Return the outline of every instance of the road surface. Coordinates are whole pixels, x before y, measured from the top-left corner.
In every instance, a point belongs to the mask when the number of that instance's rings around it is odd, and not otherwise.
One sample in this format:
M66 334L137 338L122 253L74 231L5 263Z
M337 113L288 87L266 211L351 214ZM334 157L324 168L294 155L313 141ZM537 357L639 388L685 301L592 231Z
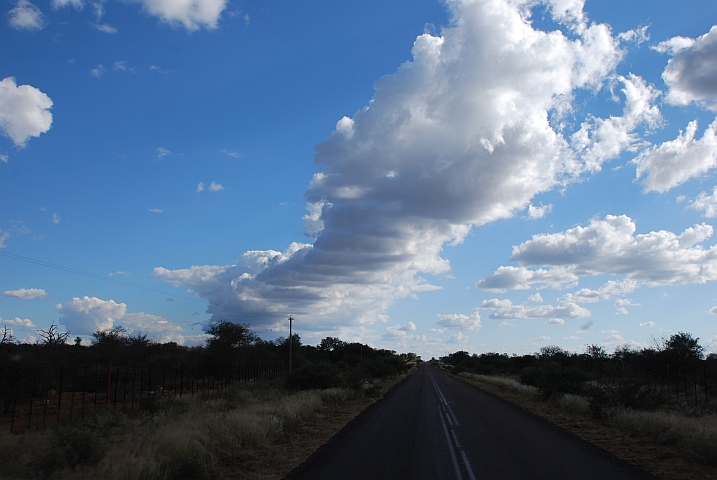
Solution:
M511 404L452 377L439 373L429 364L423 364L419 370L389 392L385 398L367 409L304 463L286 476L287 480L396 479L466 480L497 479L580 479L620 480L625 479L653 479L656 478L622 461L605 451Z

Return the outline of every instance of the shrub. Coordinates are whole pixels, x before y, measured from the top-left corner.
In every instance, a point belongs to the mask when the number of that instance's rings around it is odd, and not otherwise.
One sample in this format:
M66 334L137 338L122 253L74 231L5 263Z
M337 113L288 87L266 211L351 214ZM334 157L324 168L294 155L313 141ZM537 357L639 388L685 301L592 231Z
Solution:
M545 398L549 398L553 396L561 396L565 394L580 395L585 391L585 384L588 379L587 373L575 367L571 367L563 368L555 364L550 364L545 366L535 367L529 367L522 370L520 378L521 382L527 385L535 386L538 390L541 397Z
M328 362L318 362L309 364L293 372L287 377L286 386L293 390L327 389L341 386L343 379L339 370L335 364Z

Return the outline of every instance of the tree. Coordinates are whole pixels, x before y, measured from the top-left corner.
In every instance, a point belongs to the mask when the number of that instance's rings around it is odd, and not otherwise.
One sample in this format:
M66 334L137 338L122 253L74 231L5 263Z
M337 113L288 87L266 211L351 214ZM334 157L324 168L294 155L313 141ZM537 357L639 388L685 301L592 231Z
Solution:
M0 339L0 345L13 344L17 341L13 335L13 331L6 326L4 326L1 332Z
M251 344L258 338L250 329L250 326L245 324L239 324L224 320L219 320L221 321L209 323L206 333L212 336L207 342L208 349L216 352L223 356L232 356L234 349Z
M65 344L70 335L70 332L59 332L58 326L53 323L47 330L37 330L37 333L40 335L41 339L38 343L47 348L54 349L59 347Z
M699 343L699 338L694 338L688 333L680 332L671 336L664 344L664 352L675 361L679 363L685 363L696 360L702 360L704 357L704 348Z
M335 337L327 337L322 339L318 348L321 352L322 351L328 352L338 350L342 350L347 347L347 343Z
M117 347L126 343L126 337L123 335L126 333L126 329L120 325L115 325L110 329L102 331L98 329L92 335L92 345L106 348Z

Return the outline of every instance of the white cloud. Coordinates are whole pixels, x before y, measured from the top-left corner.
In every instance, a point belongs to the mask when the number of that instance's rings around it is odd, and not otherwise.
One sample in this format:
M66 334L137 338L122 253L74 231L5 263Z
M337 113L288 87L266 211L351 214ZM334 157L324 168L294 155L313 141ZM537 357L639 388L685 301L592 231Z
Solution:
M543 299L541 295L541 294L536 292L536 293L528 297L527 300L528 302L539 303L543 303L544 300Z
M60 216L56 213L53 213L52 218L52 222L55 224L59 224L61 219L60 220Z
M157 147L157 158L160 159L164 158L166 156L170 155L171 153L169 150L163 147L159 147L158 149Z
M638 282L634 280L625 280L621 281L609 281L597 290L593 290L586 288L580 289L579 291L565 295L559 298L557 302L588 303L595 303L601 300L609 300L611 297L624 295L633 291L638 287Z
M26 0L19 0L14 8L8 12L9 22L10 26L17 30L39 31L46 27L48 23L46 16L33 4Z
M694 40L681 37L676 37L660 44L655 48L659 51L673 55L661 77L670 88L665 101L675 105L686 105L695 102L713 110L717 110L717 48L717 25L712 27L710 31Z
M548 320L547 324L554 325L561 325L565 324L565 320L561 318L552 318Z
M481 330L481 318L479 312L475 311L472 315L457 314L437 315L439 319L437 323L438 327L465 330Z
M117 29L114 27L110 25L105 23L106 24L92 24L93 27L98 30L102 32L110 34L114 34L117 33Z
M710 308L710 311L709 309L708 313L713 315L717 315L717 306Z
M199 182L197 186L196 191L197 193L202 192L205 188L205 184L203 182Z
M651 38L647 32L649 26L642 26L642 27L624 32L618 34L618 39L624 42L633 42L639 45L644 42L649 40Z
M153 213L156 213L160 214L164 212L164 210L157 208L150 208L149 211Z
M611 116L607 119L597 118L591 118L582 123L581 129L573 134L571 138L573 149L580 153L585 163L585 168L591 171L598 171L603 162L616 158L625 150L635 150L645 142L635 132L637 127L644 124L651 128L659 126L663 120L658 107L653 105L660 93L655 87L646 84L644 80L636 75L630 73L629 77L616 77L623 85L622 92L626 100L622 117Z
M703 211L703 216L709 218L717 217L717 187L715 187L711 195L707 194L707 192L701 192L695 200L691 202L688 208Z
M695 140L698 124L695 119L688 124L686 131L680 133L677 138L652 147L643 151L631 162L637 166L636 173L637 179L645 177L642 182L646 192L653 191L663 193L693 178L713 170L717 165L717 120L708 126L699 140Z
M174 341L182 344L192 336L185 336L183 327L168 321L162 317L142 312L128 314L126 304L87 296L82 298L74 297L72 301L61 304L57 304L56 309L63 315L59 322L67 328L65 329L75 335L88 335L97 330L107 330L116 325L121 325L126 328L128 334L147 334L149 338L162 342Z
M413 322L409 322L404 325L399 325L391 326L386 328L386 333L382 337L389 340L399 338L403 338L407 336L407 332L416 331L417 327Z
M64 7L71 6L78 10L82 10L84 6L83 0L51 0L52 7L56 9Z
M561 288L562 285L576 282L580 277L574 273L573 268L558 268L530 270L524 267L504 266L500 266L493 275L476 283L476 286L487 291L500 292L515 289L530 289L534 284L545 288Z
M0 317L0 323L6 325L12 325L25 328L36 328L35 324L29 319L23 319L16 317L13 319L4 319Z
M117 272L112 272L107 275L111 277L118 276L124 276L128 277L132 275L131 274L130 272L122 271L115 271Z
M240 152L232 151L224 149L222 152L231 157L236 158L238 159L243 157L244 155Z
M126 71L129 69L130 71L134 70L127 66L127 61L122 60L124 61L115 61L113 65L113 70L116 71Z
M105 68L102 64L98 64L96 68L92 69L90 72L91 75L97 78L101 78L102 76L105 72Z
M8 290L4 291L2 295L26 300L39 299L44 300L47 296L47 292L43 289L31 288L27 289L25 288L21 288L16 290Z
M576 277L604 274L623 275L629 280L647 284L651 286L677 284L696 283L700 284L717 279L717 245L707 248L697 245L713 235L713 226L700 224L687 229L679 235L664 230L635 235L636 225L630 217L608 215L603 219L593 219L587 227L579 226L559 233L534 235L532 239L514 247L510 259L520 263L521 267L500 267L495 274L482 281L477 285L499 285L503 288L526 288L530 282L522 281L505 282L504 270L510 269L520 272L522 278L529 278L532 272L540 272L541 276L547 277L554 272L560 277L567 269ZM631 288L632 283L623 283L620 288ZM528 267L546 267L550 267L533 271ZM620 286L616 282L613 287Z
M212 181L209 186L208 189L209 192L215 192L219 191L224 190L224 189L223 185L217 183L213 181Z
M638 325L641 327L652 327L656 326L656 323L651 321L643 323L641 323Z
M545 217L546 214L551 212L553 206L552 204L546 205L542 205L537 207L531 204L528 207L528 217L531 219L537 219Z
M0 163L8 163L9 157L7 154L0 154Z
M642 305L638 303L633 303L631 300L627 299L617 299L614 306L618 307L633 306L631 307L640 306Z
M489 318L502 319L519 319L542 318L558 319L567 318L582 318L591 316L590 311L574 303L567 303L556 306L548 305L529 306L525 304L515 305L509 300L490 299L483 302L480 308L493 310Z
M53 104L52 100L44 93L38 89L29 85L17 85L14 78L8 77L0 81L0 130L19 147L24 147L29 137L37 137L50 129L52 122L52 115L49 110Z
M215 317L269 326L293 312L314 325L366 325L378 321L381 314L398 299L432 288L420 274L447 274L451 264L440 254L445 243L459 244L473 227L513 216L529 207L535 195L580 179L584 173L597 170L604 155L593 154L596 136L588 131L587 142L575 146L550 119L572 115L572 100L579 89L597 90L615 75L615 68L624 53L607 25L588 22L580 2L550 2L552 15L571 29L569 36L557 29L548 32L535 29L524 4L503 0L486 0L478 2L447 2L453 18L441 37L423 34L415 40L411 60L401 65L396 73L377 80L373 99L351 117L341 118L331 136L316 147L315 162L318 171L305 194L309 206L324 202L319 216L316 208L309 210L307 234L317 236L312 245L293 244L283 253L271 250L246 252L236 264L221 266L197 266L180 270L155 269L155 274L173 284L184 284L209 301L208 311ZM655 91L636 76L621 78L626 106L621 128L627 130L660 114L651 105ZM531 271L532 282L558 286L578 278L573 272L552 270L546 275ZM630 148L638 141L629 133L620 148ZM600 123L591 117L591 126Z
M10 235L10 233L9 232L0 230L1 234L0 235L0 248L6 248L5 242L9 239Z
M227 0L185 0L181 1L171 0L132 0L137 3L140 3L149 14L157 16L166 23L174 25L183 25L187 30L192 31L202 28L213 29L217 27L217 23L228 2Z
M461 332L458 332L456 333L451 335L447 343L452 344L466 344L470 338L466 336Z

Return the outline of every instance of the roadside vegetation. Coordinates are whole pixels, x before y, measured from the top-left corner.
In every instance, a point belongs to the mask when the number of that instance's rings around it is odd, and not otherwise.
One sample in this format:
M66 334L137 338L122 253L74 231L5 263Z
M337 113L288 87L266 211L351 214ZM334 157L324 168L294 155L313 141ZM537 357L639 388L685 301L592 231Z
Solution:
M53 363L136 362L159 364L163 362L261 361L286 362L284 374L271 381L250 380L228 384L215 393L179 396L159 391L145 392L152 401L143 402L139 410L98 409L95 415L82 421L62 421L32 426L11 434L8 429L0 429L0 478L200 479L205 478L278 478L300 463L348 421L406 375L410 360L419 360L414 354L403 354L328 337L317 346L303 345L298 335L292 336L293 370L288 372L289 340L264 341L251 332L248 326L221 322L210 327L207 346L191 347L150 342L145 336L127 336L121 327L95 332L92 346L70 345L53 326L37 345L20 345L7 338L0 345L0 376L6 415L12 389L9 380L39 369L50 369Z
M610 354L598 346L590 346L581 354L567 352L557 347L544 347L537 354L520 356L491 353L480 355L457 352L435 362L447 371L481 388L504 398L562 427L663 478L717 478L717 355L705 356L699 340L686 333L679 333L657 341L651 347L639 351L623 347Z

